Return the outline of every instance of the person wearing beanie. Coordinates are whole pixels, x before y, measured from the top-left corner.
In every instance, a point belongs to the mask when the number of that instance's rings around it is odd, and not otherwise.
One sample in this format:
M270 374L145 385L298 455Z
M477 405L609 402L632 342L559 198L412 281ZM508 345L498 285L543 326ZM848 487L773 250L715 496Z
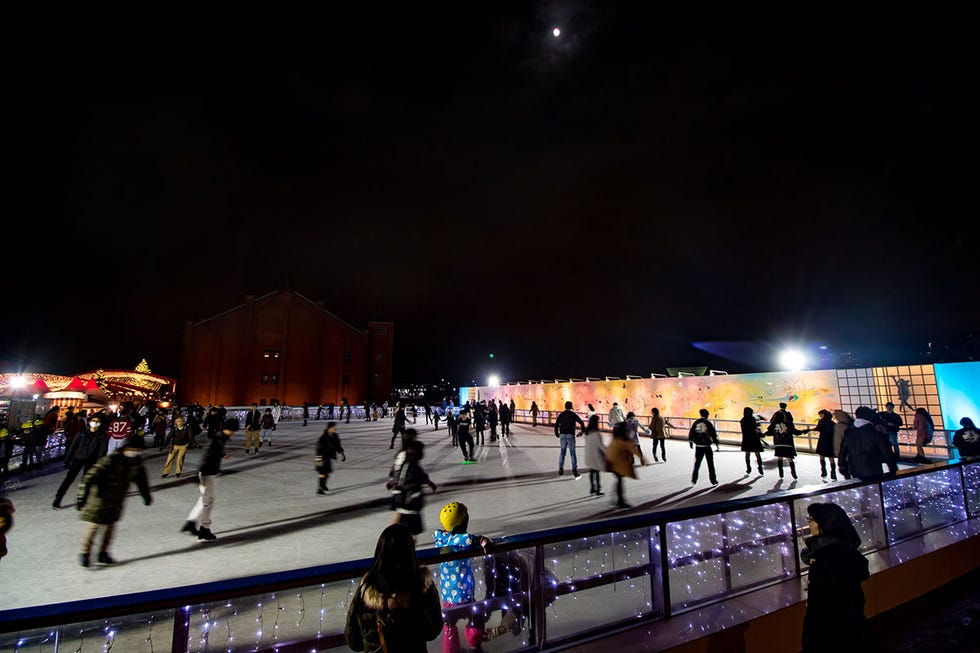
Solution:
M221 429L211 438L209 446L202 461L199 472L199 496L188 516L181 530L197 537L199 541L213 541L217 539L211 530L211 517L216 495L215 490L216 479L220 472L221 461L225 458L225 447L228 440L240 427L239 420L235 418L227 418L222 422Z
M882 472L882 464L887 464L890 473L897 472L897 465L887 439L875 428L876 413L868 406L859 406L855 412L855 419L853 425L847 429L841 442L838 463L839 472L847 479L854 477L862 478L880 476Z
M809 566L807 593L807 605L802 628L802 648L804 653L823 653L827 651L873 651L878 650L864 613L865 598L861 585L870 576L868 560L859 552L861 540L847 513L835 503L811 503L807 508L810 537L805 538L800 554L802 562Z
M332 469L332 461L337 459L338 455L342 461L346 461L346 456L339 437L336 431L336 422L329 421L316 446L315 465L318 475L319 483L316 493L323 496L328 492L327 481Z
M88 524L83 534L79 550L79 563L84 567L89 567L91 563L90 557L92 545L99 531L104 529L100 550L97 559L100 564L110 565L116 562L109 554L116 523L120 518L131 480L135 482L146 506L151 505L152 501L146 473L141 460L141 453L145 446L143 437L129 437L122 446L97 461L84 475L80 483L75 502L76 510L81 511L80 519Z
M471 603L475 600L472 561L469 557L440 563L439 570L439 583L444 616L443 641L443 653L457 653L462 649L457 623L460 618L466 617L465 636L469 650L480 650L484 634L484 615L482 610L452 610L457 606ZM488 546L492 543L489 538L468 533L469 514L466 505L460 502L452 502L445 505L440 512L440 523L443 529L437 529L433 535L435 546L452 550L464 550L476 546L482 547L484 555Z

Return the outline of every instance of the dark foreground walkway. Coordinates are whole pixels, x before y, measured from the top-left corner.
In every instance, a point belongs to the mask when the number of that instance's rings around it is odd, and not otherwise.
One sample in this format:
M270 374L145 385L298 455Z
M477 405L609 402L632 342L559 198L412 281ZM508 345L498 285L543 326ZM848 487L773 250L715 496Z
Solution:
M883 651L898 653L967 653L980 652L980 569L950 583L918 599L886 613L873 620L873 624L881 642Z

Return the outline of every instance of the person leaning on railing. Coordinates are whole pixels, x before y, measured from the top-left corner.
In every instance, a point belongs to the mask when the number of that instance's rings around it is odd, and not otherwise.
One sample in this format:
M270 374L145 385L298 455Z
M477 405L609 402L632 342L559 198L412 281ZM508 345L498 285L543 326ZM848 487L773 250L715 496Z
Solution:
M897 465L888 442L876 428L874 422L876 416L874 411L865 405L856 408L854 424L846 430L842 440L838 462L839 469L844 478L878 476L882 473L881 465L886 463L891 473L897 472Z

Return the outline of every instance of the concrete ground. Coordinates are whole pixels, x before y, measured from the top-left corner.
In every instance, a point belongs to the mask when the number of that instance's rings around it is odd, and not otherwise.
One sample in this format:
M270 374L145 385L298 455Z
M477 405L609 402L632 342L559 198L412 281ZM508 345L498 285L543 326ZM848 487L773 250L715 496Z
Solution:
M219 482L212 528L219 540L207 544L179 531L198 495L195 477L202 450L191 450L182 478L160 478L165 454L149 448L143 455L155 502L147 508L135 494L128 499L111 551L119 563L111 567L80 568L76 557L83 525L72 505L77 480L66 499L67 508L55 510L50 505L64 474L60 460L40 471L16 476L2 490L16 505L15 526L8 534L9 555L0 564L0 610L183 585L370 557L378 534L391 520L384 483L395 453L389 449L391 421L341 423L339 430L348 460L337 464L326 496L315 495L314 445L326 422L299 421L281 423L271 447L263 447L258 455L244 455L245 433L233 436ZM437 432L420 417L417 425L426 448L423 464L439 490L427 496L423 519L426 530L418 539L419 548L430 547L442 505L459 499L470 507L470 531L496 537L597 520L623 514L614 507L614 481L611 474L602 473L604 497L591 497L587 473L575 480L568 460L564 477L557 476L558 442L550 428L515 425L510 440L477 447L478 464L463 464L460 449L452 447L444 427ZM696 487L689 483L693 456L685 441L667 441L668 460L639 469L639 480L626 480L626 499L634 506L629 513L667 509L786 490L811 488L830 481L820 477L817 457L803 453L797 460L800 480L778 478L771 452L764 453L765 475L745 474L743 453L728 444L715 457L720 485L710 486L705 469ZM642 438L643 452L649 458L651 440Z

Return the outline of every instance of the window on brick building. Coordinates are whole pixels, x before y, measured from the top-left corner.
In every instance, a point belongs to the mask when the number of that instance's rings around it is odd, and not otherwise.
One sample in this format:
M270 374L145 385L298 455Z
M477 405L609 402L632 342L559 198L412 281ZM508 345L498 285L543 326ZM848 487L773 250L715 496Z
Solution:
M383 383L383 375L379 374L374 374L374 384L377 385L382 385Z
M385 356L384 352L377 352L375 356L375 360L378 362L384 362L385 358Z
M271 356L271 350L267 349L265 351L264 349L263 356L265 358L270 358Z
M262 375L260 381L261 383L266 384L264 383L269 383L269 375Z
M350 375L348 374L343 374L342 377L342 384L346 386L350 384Z
M387 327L385 326L378 326L375 330L376 335L382 336L387 334Z
M347 351L344 352L343 360L346 361L350 361L351 359L351 353Z
M270 380L271 383L278 383L279 379L278 375L271 375Z

